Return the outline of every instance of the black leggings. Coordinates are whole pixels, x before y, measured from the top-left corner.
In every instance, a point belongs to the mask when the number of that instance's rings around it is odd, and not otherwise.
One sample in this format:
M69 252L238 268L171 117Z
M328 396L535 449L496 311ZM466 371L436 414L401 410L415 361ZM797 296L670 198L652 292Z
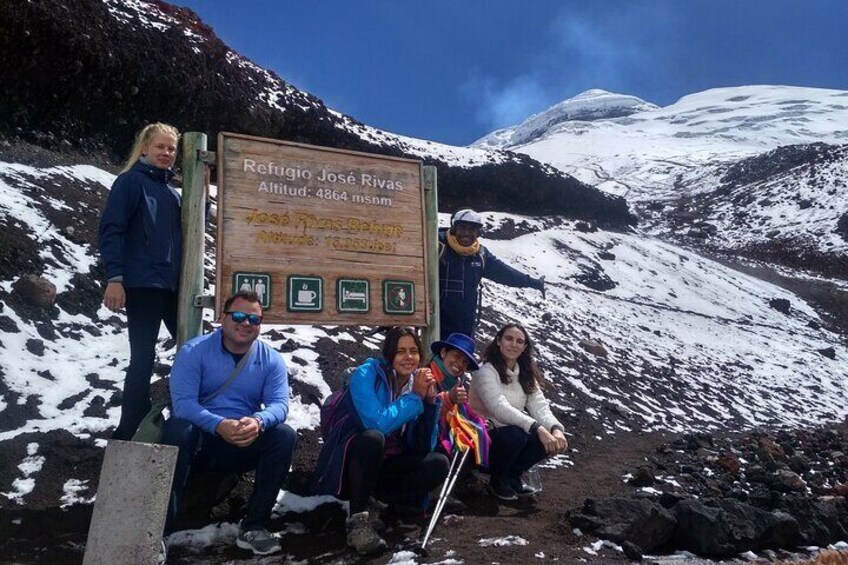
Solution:
M490 429L491 444L489 467L492 476L504 478L516 478L535 464L545 459L546 453L536 433L524 432L522 428L515 426L504 426Z
M373 494L381 500L390 504L404 503L409 504L419 500L445 480L449 467L448 459L441 453L432 452L425 454L403 454L384 458L385 436L377 430L369 429L359 434L352 439L348 449L344 480L350 497L350 515L366 510L369 497Z
M172 337L176 337L177 327L177 293L169 290L146 288L126 288L126 309L130 348L130 361L124 382L119 425L113 433L112 439L127 440L131 439L141 421L151 408L150 397L150 385L155 359L155 347L163 321Z

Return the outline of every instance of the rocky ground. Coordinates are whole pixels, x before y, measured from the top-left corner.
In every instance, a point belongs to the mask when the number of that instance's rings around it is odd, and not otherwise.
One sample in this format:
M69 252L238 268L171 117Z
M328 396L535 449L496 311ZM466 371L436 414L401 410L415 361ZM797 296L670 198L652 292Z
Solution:
M594 563L626 562L643 558L648 562L669 562L661 556L685 550L704 557L730 559L751 550L764 562L791 561L811 556L799 548L848 540L848 423L811 430L710 435L678 435L623 433L597 438L590 423L573 422L570 458L574 465L542 470L543 493L514 503L498 502L472 474L458 490L467 509L444 517L426 551L407 555L421 563L435 563L450 558L469 563L496 562L513 563L536 559ZM80 505L64 510L2 510L2 528L6 533L0 542L0 555L9 563L80 563L91 506ZM274 528L286 532L282 538L287 560L329 563L357 562L357 558L345 548L341 506L327 503L308 513L285 515L274 520ZM386 525L385 536L394 551L367 561L384 564L394 552L414 551L425 520L386 513L382 517ZM198 552L180 546L172 550L169 563L271 562L253 560L232 545L216 545ZM317 449L317 437L309 431L303 435L287 488L304 495ZM213 518L204 517L190 525L198 526L210 520L234 521L249 489L249 478L245 478L213 512ZM486 546L484 540L513 539L512 545ZM78 464L97 464L84 458ZM600 538L614 543L598 544Z

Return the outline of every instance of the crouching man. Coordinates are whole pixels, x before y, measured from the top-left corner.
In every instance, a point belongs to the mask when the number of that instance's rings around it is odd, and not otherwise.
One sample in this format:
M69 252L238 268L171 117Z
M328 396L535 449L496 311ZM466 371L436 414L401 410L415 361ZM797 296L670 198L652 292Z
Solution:
M173 417L165 422L162 443L177 446L179 450L166 523L166 535L172 528L192 466L227 473L255 470L255 483L245 516L240 523L236 544L261 556L281 550L279 542L267 529L272 510L290 465L296 441L296 432L285 423L288 410L289 387L286 367L278 352L258 338L262 316L259 296L252 292L239 292L225 301L220 328L213 332L190 340L179 350L172 369L170 383Z

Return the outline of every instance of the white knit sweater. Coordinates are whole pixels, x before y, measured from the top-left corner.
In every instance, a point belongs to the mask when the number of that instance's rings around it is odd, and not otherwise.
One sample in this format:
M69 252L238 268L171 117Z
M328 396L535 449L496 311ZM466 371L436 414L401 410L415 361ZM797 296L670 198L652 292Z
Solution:
M519 369L517 365L514 371L506 370L510 378L510 384L503 384L494 366L487 362L477 371L473 373L473 379L469 393L469 404L481 417L489 419L497 427L512 425L520 427L527 433L535 422L550 431L555 425L565 430L551 412L549 402L538 387L530 396L525 393L518 379Z

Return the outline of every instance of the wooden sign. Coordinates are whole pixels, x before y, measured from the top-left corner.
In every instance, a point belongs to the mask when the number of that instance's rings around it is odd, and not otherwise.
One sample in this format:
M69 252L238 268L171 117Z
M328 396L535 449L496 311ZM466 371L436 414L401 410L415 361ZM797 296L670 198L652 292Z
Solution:
M429 322L429 301L426 268L422 168L419 161L327 148L221 132L218 139L218 227L216 285L216 312L220 314L225 298L241 289L255 290L262 300L265 323L365 325L401 325L426 326Z

